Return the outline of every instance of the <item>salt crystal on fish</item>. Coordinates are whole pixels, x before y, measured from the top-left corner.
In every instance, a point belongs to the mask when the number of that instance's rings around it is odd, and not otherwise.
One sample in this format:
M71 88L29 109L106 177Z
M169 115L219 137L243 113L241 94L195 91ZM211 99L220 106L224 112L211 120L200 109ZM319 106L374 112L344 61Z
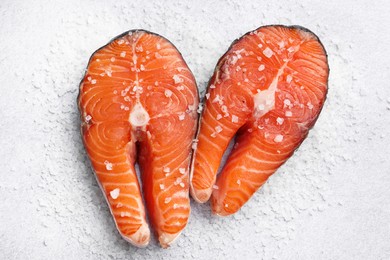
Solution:
M165 188L164 184L159 184L160 189L162 190L166 189Z
M163 172L168 173L170 172L170 168L169 167L165 167L164 165L163 170Z
M216 120L220 120L222 117L222 115L221 114L217 114L216 119Z
M278 143L282 142L284 137L282 136L284 135L279 134L275 136L274 140L277 144Z
M258 67L258 71L263 71L265 68L266 67L262 64Z
M211 186L214 187L212 188L218 190L220 188L216 185Z
M183 121L185 118L185 113L181 114L178 116L178 117L180 121Z
M209 99L210 95L210 93L206 93L205 95L206 99Z
M220 102L221 100L219 95L217 94L215 98L213 99L212 103Z
M143 66L141 63L140 68L140 70L143 71L145 70L144 64Z
M292 116L292 112L290 111L286 111L285 113L286 117L291 117Z
M111 163L107 161L104 162L104 163L106 167L107 170L111 171L113 167L112 163Z
M215 127L216 132L219 133L223 131L221 130L223 130L221 126L219 126L219 125Z
M179 173L184 175L185 173L185 168L179 168Z
M165 89L165 96L167 97L171 97L172 95L172 91L167 89L166 91Z
M92 81L91 79L91 84L96 84L96 80L94 78Z
M236 115L232 115L232 121L233 123L237 123L238 121L238 117Z
M309 102L308 101L307 105L309 109L313 109L314 106Z
M215 89L216 88L214 84L211 84L210 87L210 89Z
M284 121L284 119L280 117L277 117L276 122L277 120L277 124L282 125Z
M263 53L267 58L271 58L274 53L273 52L269 47L266 47L266 49L264 49Z
M109 60L112 62L114 62L115 61L115 57L113 57Z
M166 199L165 197L164 203L167 204L172 200L171 197L167 197Z
M183 82L183 79L180 78L180 76L175 74L173 77L174 83L177 84Z
M110 195L112 199L116 199L118 198L120 193L120 189L118 188L115 189L111 191L110 190Z
M126 55L126 51L122 51L120 54L121 57L125 57Z
M287 49L289 53L290 52L294 52L295 51L295 47L292 46Z
M183 188L185 187L185 185L182 181L179 185Z

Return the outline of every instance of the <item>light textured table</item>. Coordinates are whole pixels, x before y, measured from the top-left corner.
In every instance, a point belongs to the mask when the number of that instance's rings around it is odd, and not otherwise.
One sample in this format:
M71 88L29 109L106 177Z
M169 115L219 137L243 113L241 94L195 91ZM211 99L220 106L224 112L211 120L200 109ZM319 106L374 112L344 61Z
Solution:
M230 259L390 259L390 50L390 1L366 1L164 1L88 1L72 0L52 2L46 1L23 1L1 0L0 5L0 163L0 259L7 259ZM167 250L160 249L154 238L146 249L133 248L119 237L101 193L93 176L81 142L76 101L79 82L92 52L115 36L129 29L142 28L161 34L173 42L182 53L196 77L200 90L204 89L217 61L233 40L248 31L267 24L299 24L312 30L320 37L328 52L331 71L328 98L319 120L307 139L296 153L235 216L226 218L212 217L209 206L192 203L192 213L189 224L175 245Z

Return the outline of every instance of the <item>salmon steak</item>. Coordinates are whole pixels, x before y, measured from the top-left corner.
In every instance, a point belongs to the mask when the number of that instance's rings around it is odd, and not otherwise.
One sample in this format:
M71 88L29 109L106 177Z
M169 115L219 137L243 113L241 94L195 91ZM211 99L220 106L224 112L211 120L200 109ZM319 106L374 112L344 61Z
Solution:
M218 62L213 75L209 82L205 96L204 107L197 137L197 143L190 175L190 189L192 197L198 202L203 203L211 199L212 213L222 216L230 215L238 211L280 166L290 158L306 137L316 121L326 99L329 70L325 49L316 35L307 29L297 26L276 25L260 27L236 40ZM217 174L223 155L232 139L234 145L221 172Z
M168 247L186 226L190 212L189 187L189 167L192 149L192 142L197 128L198 116L197 110L199 99L196 82L192 73L180 53L173 44L161 36L142 30L133 30L120 35L94 53L90 59L83 79L80 84L80 91L78 102L81 118L82 139L99 185L102 190L119 233L124 239L138 247L145 247L149 242L151 233L146 217L146 213L162 247ZM142 185L138 181L135 165L138 161Z

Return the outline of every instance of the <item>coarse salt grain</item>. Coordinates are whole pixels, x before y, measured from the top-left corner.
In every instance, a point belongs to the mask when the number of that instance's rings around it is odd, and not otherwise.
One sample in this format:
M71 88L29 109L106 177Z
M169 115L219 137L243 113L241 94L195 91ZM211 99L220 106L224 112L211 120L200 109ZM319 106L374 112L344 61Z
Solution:
M276 119L277 123L277 124L282 125L284 121L284 119L280 117L279 117Z
M183 175L185 174L185 168L179 168L179 173Z
M210 95L210 93L206 93L205 95L206 99L209 99Z
M216 88L214 84L211 84L210 87L210 89L215 89Z
M112 163L108 162L110 161L105 161L104 163L106 167L107 170L111 171L113 167Z
M180 121L183 121L185 118L185 113L183 113L178 116L178 117Z
M165 185L163 184L159 184L160 189L163 190L165 189Z
M263 71L265 68L266 67L262 64L258 67L258 71Z
M307 105L309 109L313 109L314 106L309 102L308 101Z
M223 130L221 126L219 126L219 125L215 127L216 132L219 133L223 131L221 130Z
M285 115L287 116L285 117L291 117L292 116L292 112L290 111L286 111Z
M88 115L85 117L86 122L89 122L92 118L92 116Z
M183 188L185 187L185 185L182 181L179 185Z
M96 80L94 78L92 81L91 79L91 84L96 84Z
M171 197L167 197L166 199L165 197L164 203L167 204L172 200Z
M216 119L216 120L220 120L222 117L222 115L221 114L217 114Z
M272 57L273 53L274 54L272 50L268 47L267 46L265 50L264 48L263 54L268 58Z
M169 167L165 167L164 165L163 170L163 172L168 173L170 172L170 168Z
M233 123L237 123L238 121L238 117L236 115L232 115L232 121Z
M120 189L118 188L115 189L111 191L110 190L110 195L112 199L116 199L118 198L120 193Z
M165 96L167 97L171 97L172 95L172 91L167 89L166 91L165 89Z
M284 137L282 137L284 136L279 134L275 136L274 141L278 143L282 142Z
M201 113L203 109L203 105L200 103L198 104L197 113Z
M174 83L177 84L183 82L183 79L180 78L180 76L175 74L173 77Z
M126 55L126 51L122 51L120 54L121 57L125 57Z

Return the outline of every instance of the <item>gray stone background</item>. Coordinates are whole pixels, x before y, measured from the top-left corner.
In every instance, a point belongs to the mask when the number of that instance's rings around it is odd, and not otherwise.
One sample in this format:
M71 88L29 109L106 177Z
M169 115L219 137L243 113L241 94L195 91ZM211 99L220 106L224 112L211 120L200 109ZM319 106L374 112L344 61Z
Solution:
M56 1L24 1L0 0L0 163L2 171L0 175L0 259L295 259L390 259L390 85L390 26L390 2L385 0L269 1L123 1L82 1L78 0ZM181 52L195 75L201 91L204 89L217 61L233 40L248 31L267 24L299 24L312 30L320 37L328 52L331 71L328 98L319 120L307 139L296 153L263 187L238 214L227 218L212 217L208 205L198 205L192 202L192 213L189 224L182 235L170 249L162 250L154 239L146 249L138 249L128 244L118 235L102 195L93 176L81 142L76 101L79 82L92 52L115 36L129 29L142 28L161 34L173 42Z

